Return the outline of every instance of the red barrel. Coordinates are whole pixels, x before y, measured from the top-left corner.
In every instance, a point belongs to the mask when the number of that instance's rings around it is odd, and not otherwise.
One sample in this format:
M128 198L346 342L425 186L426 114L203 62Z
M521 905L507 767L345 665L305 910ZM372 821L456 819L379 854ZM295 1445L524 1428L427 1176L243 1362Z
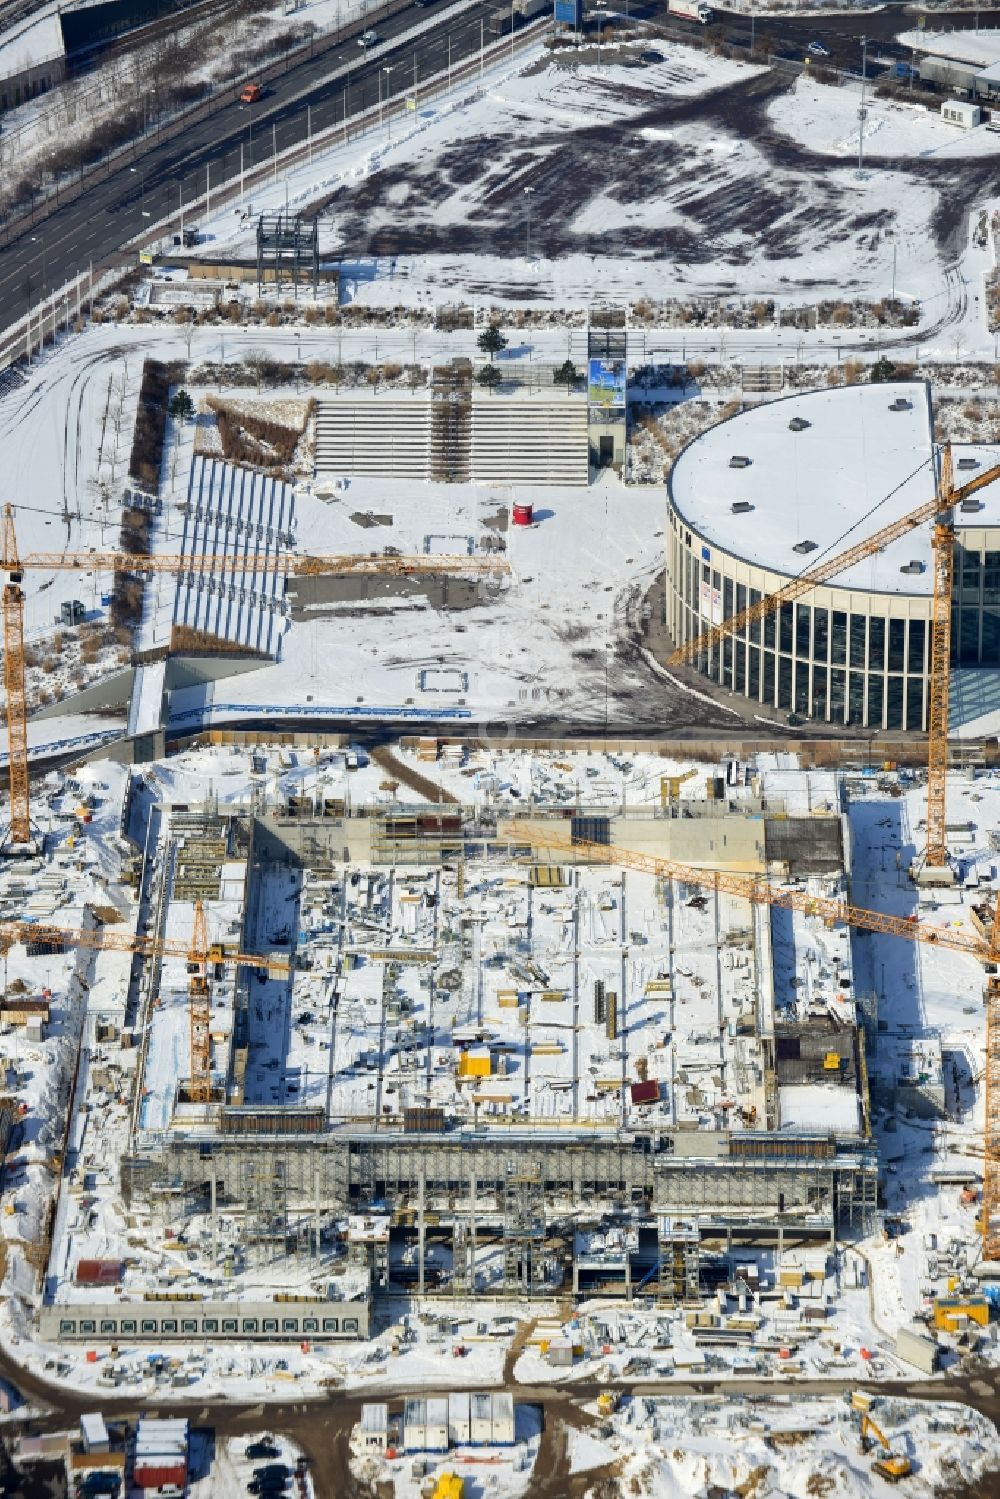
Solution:
M530 503L520 503L514 502L512 512L512 520L514 526L528 526L532 524L533 520L533 505Z

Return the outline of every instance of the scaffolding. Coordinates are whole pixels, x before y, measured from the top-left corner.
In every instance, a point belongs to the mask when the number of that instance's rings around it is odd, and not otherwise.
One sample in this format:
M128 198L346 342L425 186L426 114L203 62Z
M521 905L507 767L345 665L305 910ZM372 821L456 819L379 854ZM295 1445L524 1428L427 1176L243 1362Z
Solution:
M658 1253L658 1270L657 1297L662 1304L671 1306L681 1303L697 1302L700 1295L700 1233L697 1225L690 1222L680 1222L668 1216L660 1216L657 1221Z
M545 1197L540 1171L515 1160L508 1163L508 1173L504 1185L504 1209L503 1232L504 1254L504 1288L507 1295L521 1294L528 1296L543 1293L547 1281L544 1249L545 1227Z
M318 218L307 220L297 214L279 213L275 215L260 214L257 226L257 272L258 294L262 293L265 282L270 280L276 287L289 277L296 301L300 284L307 285L311 282L314 300L318 294L319 271Z

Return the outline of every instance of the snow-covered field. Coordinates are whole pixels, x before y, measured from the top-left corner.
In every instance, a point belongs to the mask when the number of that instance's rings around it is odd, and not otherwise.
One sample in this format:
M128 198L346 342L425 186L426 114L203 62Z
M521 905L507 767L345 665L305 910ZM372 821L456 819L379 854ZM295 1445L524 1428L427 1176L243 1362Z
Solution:
M939 114L924 103L879 97L869 88L865 94L864 157L877 181L885 182L885 164L930 158L947 160L1000 154L1000 134L987 129L985 123L968 131L943 120ZM859 147L860 84L835 87L804 77L798 78L793 89L777 98L767 111L771 125L811 151L824 155L857 159Z
M937 323L949 299L948 268L955 251L939 234L943 195L955 191L947 173L963 163L978 170L968 181L965 212L990 194L989 164L1000 140L987 132L957 132L927 111L875 101L867 128L875 152L886 156L860 180L849 164L858 102L854 90L760 78L761 69L672 43L660 44L664 61L635 68L638 46L559 56L495 76L483 92L473 86L394 124L391 134L336 147L289 176L289 193L298 205L321 202L331 216L325 247L345 256L344 289L358 303L424 305L449 300L570 304L605 298L724 295L776 297L782 305L808 297L886 297L891 289L894 241L897 290L924 305L924 321ZM249 249L249 239L229 214L209 225L211 254L222 244ZM263 189L254 202L283 201L282 191ZM472 171L472 152L490 167Z
M879 1499L893 1490L871 1470L878 1451L860 1452L858 1417L843 1400L778 1398L743 1401L629 1399L599 1438L584 1430L568 1434L571 1471L614 1468L622 1492L668 1499L686 1499L697 1494L769 1495L769 1499L801 1499L840 1495L848 1499ZM1000 1453L996 1430L986 1418L962 1405L942 1404L930 1410L899 1402L876 1400L871 1411L897 1454L910 1457L915 1469L905 1481L905 1492L923 1499L963 1482L971 1482L996 1466Z

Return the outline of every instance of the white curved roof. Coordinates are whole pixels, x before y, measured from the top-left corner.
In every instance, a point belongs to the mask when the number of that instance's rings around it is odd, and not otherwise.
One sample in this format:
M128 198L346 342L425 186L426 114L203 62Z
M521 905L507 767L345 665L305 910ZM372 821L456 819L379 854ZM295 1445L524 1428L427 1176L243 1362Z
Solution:
M818 390L762 404L708 430L689 445L677 459L668 483L675 509L710 548L713 544L752 564L793 577L850 546L932 498L935 486L929 389L922 383L906 382ZM930 528L927 522L881 552L831 579L831 586L924 596L932 589ZM1000 524L1000 484L999 480L979 493L984 508L974 516L956 513L957 525ZM956 484L977 471L959 469L959 458L975 458L982 468L1000 461L1000 449L964 446L955 448ZM925 563L922 574L902 574L899 568L913 560ZM748 468L730 468L730 459L737 454L751 459ZM790 430L789 423L797 417L810 423L801 431ZM734 514L733 503L750 502L753 510ZM796 543L815 542L808 554L796 553ZM905 410L889 410L898 399L909 403Z

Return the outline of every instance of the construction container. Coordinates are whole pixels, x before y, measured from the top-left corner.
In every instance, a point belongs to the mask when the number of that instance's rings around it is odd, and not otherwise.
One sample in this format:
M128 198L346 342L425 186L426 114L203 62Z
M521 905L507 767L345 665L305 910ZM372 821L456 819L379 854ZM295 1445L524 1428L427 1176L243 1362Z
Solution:
M489 1049L485 1047L476 1047L461 1052L458 1061L458 1077L463 1078L489 1078L491 1074L491 1061Z
M513 1395L508 1392L498 1392L491 1395L492 1445L510 1446L515 1442L515 1412Z
M550 1340L546 1356L548 1364L553 1367L572 1367L574 1360L574 1348L572 1342L566 1338L554 1338Z
M989 1300L984 1296L969 1296L967 1297L938 1297L934 1304L933 1321L936 1328L952 1332L960 1330L968 1321L983 1327L988 1326L990 1305Z
M148 1460L136 1458L132 1482L141 1489L157 1489L174 1484L181 1492L185 1489L187 1481L187 1461L165 1457L159 1458L154 1457Z
M512 525L517 526L530 526L533 522L533 503L514 502L512 509Z
M80 1429L82 1442L85 1453L108 1453L110 1445L110 1439L102 1413L85 1413L80 1419Z
M470 1442L471 1398L469 1392L451 1392L448 1397L448 1429L449 1441L452 1446L464 1446Z
M491 1394L484 1392L473 1392L470 1401L470 1442L475 1445L490 1445L493 1439L492 1418L492 1405Z
M433 1133L442 1133L445 1129L445 1117L444 1110L439 1108L415 1107L410 1107L403 1110L403 1125L404 1133L424 1132Z
M362 1406L360 1427L356 1437L359 1448L365 1452L387 1453L388 1443L388 1408L386 1404L378 1403L367 1403Z
M935 1339L916 1329L899 1328L896 1338L896 1351L898 1356L924 1373L932 1374L936 1371L939 1355L939 1349Z
M449 1445L449 1402L447 1397L433 1397L426 1400L425 1436L424 1441L425 1450L436 1452L447 1452Z
M75 1278L76 1285L93 1286L104 1286L117 1284L121 1280L123 1273L122 1261L115 1259L81 1259L77 1264Z
M405 1453L419 1452L425 1449L426 1439L426 1400L418 1397L405 1400L403 1418L403 1449Z

